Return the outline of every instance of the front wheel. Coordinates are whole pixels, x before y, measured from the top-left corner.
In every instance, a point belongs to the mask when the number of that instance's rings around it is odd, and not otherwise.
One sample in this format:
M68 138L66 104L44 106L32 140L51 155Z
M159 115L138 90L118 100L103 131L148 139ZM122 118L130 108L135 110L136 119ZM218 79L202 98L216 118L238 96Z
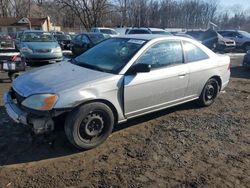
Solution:
M68 139L73 145L80 149L91 149L96 147L104 142L112 132L114 125L114 116L112 110L105 104L98 102L92 102L94 103L89 103L82 106L74 110L67 116L65 124L65 132Z
M249 51L250 49L250 44L246 44L244 48L245 52Z
M200 106L209 106L213 103L215 99L218 95L219 91L219 85L217 80L213 78L212 78L210 79L209 79L203 89L198 101Z

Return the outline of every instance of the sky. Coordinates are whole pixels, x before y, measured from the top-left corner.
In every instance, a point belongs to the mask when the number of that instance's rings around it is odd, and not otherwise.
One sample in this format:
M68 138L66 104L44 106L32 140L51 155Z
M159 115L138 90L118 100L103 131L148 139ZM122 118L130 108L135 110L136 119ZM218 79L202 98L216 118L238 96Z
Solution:
M228 6L236 4L241 4L243 6L248 5L246 6L250 6L250 0L220 0L221 4L230 5Z
M249 8L250 6L250 0L220 0L220 4L222 5L231 6L236 5L234 4L240 5L244 8Z

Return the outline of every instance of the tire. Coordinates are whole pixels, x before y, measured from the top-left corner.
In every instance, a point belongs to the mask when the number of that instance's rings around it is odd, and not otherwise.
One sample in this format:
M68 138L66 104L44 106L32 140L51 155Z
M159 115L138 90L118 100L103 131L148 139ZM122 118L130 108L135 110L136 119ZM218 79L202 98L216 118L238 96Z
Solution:
M20 74L18 73L8 73L9 79L10 77L11 82L17 78Z
M215 100L218 95L219 91L219 85L217 80L213 78L212 78L208 80L204 87L200 96L198 100L198 104L203 107L209 106L214 103Z
M250 50L250 43L248 43L244 45L244 51L246 52Z
M108 137L111 133L113 129L114 125L114 116L112 110L108 106L103 103L97 102L92 102L94 103L89 103L81 106L72 111L66 118L65 125L65 133L69 141L75 146L80 149L84 149L86 150L94 148L103 143Z

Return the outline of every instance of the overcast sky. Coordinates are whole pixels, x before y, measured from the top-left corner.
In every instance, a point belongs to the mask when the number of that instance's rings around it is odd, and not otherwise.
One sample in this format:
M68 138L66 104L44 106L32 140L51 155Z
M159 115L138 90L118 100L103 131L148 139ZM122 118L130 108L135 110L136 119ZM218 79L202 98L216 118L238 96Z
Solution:
M242 6L243 7L250 7L250 0L220 0L220 4L231 6L235 4L238 4Z
M220 0L221 3L224 4L232 5L235 4L240 4L250 6L250 0Z

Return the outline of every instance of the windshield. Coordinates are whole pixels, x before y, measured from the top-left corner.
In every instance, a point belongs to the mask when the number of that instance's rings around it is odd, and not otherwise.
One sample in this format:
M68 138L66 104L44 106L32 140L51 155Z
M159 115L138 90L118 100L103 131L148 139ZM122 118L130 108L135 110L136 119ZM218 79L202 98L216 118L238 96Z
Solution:
M243 31L239 31L240 34L246 37L250 38L250 33Z
M122 69L133 56L146 42L145 40L134 39L124 38L111 38L95 46L87 51L81 55L75 58L74 62L76 65L101 71L116 74Z
M60 34L58 35L54 35L57 40L71 40L71 39L70 35L66 35Z
M26 32L28 33L24 33L21 40L23 42L55 42L55 39L51 33L45 32Z
M97 44L106 39L104 36L105 35L99 34L89 34L89 36L90 40L94 43L92 44Z
M100 29L100 32L106 34L111 34L115 35L118 34L114 31L110 29Z

